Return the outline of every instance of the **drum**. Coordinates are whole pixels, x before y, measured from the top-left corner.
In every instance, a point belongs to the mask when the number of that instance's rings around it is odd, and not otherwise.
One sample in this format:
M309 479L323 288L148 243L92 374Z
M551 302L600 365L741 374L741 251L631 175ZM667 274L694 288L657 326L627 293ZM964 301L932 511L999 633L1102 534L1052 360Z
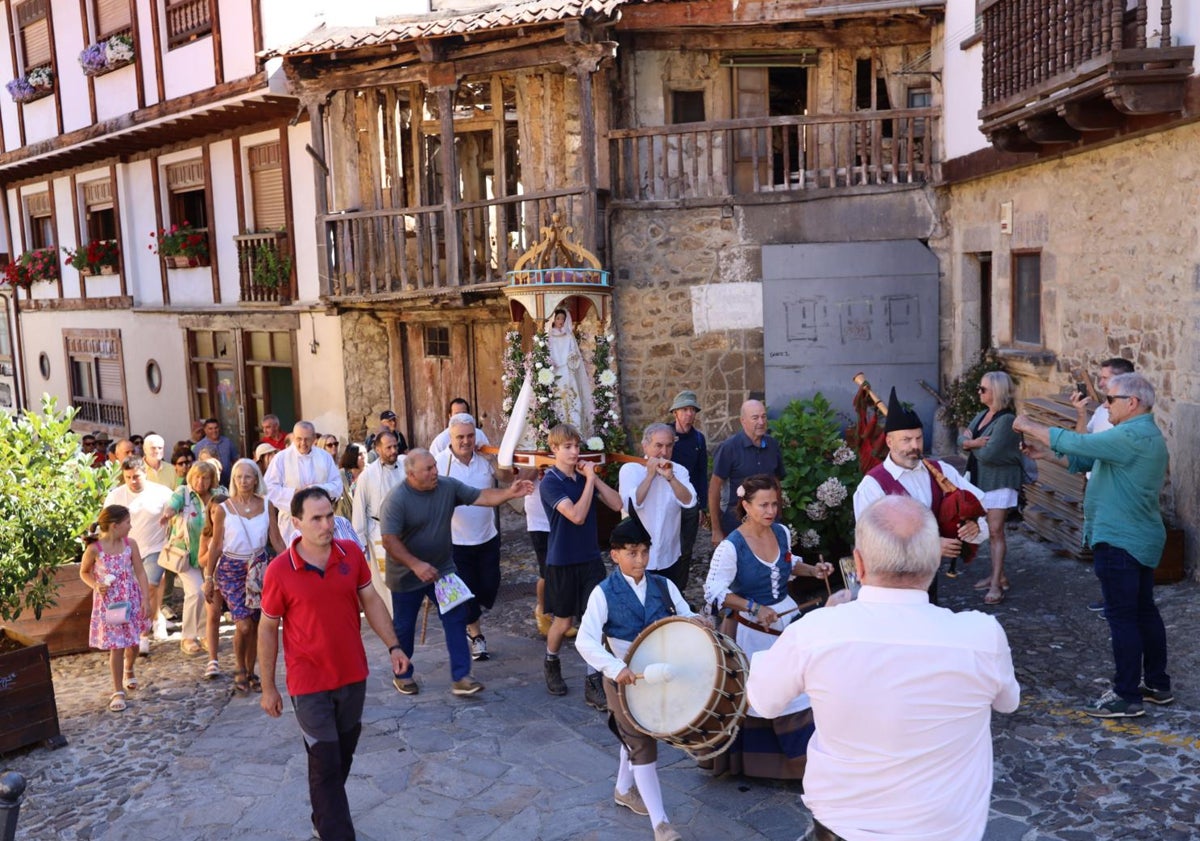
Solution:
M746 715L745 679L748 667L745 655L732 639L684 617L667 617L646 627L633 642L625 658L632 672L655 679L639 679L634 685L618 685L618 698L622 709L639 731L682 749L698 761L718 756L731 746Z

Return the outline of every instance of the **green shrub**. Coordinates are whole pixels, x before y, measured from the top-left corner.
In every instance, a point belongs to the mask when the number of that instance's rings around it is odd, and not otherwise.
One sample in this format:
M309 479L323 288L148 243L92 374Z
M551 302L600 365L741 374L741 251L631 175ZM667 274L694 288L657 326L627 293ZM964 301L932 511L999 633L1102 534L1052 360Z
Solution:
M974 416L983 408L977 390L983 376L991 371L1004 371L1005 367L995 348L980 351L977 360L957 378L950 381L942 391L943 403L938 410L938 417L955 431L968 425Z
M40 413L30 412L15 416L0 411L0 620L14 621L28 608L39 619L44 608L54 603L54 567L77 560L81 551L80 537L95 518L115 478L116 466L91 467L92 457L79 451L79 436L70 430L74 409L58 412L55 399L44 395Z

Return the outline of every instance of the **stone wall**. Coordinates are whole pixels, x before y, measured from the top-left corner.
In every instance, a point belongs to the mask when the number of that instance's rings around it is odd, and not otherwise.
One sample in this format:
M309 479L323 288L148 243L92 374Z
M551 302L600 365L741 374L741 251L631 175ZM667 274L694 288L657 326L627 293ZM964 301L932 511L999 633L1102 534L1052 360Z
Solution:
M345 386L348 427L351 441L363 441L367 433L378 428L379 412L392 407L387 327L385 323L374 314L358 310L348 310L341 314L343 353L345 364Z
M1042 255L1042 323L1044 354L1040 356L1023 347L1014 357L1022 397L1056 392L1071 385L1085 366L1094 373L1097 361L1110 356L1129 357L1159 391L1155 412L1171 449L1171 475L1163 509L1168 521L1177 521L1189 534L1189 557L1194 557L1200 505L1200 242L1200 215L1196 211L1195 185L1200 178L1200 123L953 186L946 191L947 209L945 234L932 244L943 258L943 370L951 374L961 370L977 341L980 308L976 253L991 252L993 341L1000 347L1012 346L1012 252L1037 249ZM1000 204L1013 202L1013 233L1000 234Z
M701 285L723 283L758 283L761 276L760 246L742 236L734 214L719 208L617 211L611 225L612 264L616 271L615 321L622 386L622 404L627 427L635 437L648 423L666 419L671 398L682 389L694 389L703 409L698 422L711 440L721 441L736 429L740 404L751 394L761 395L764 387L761 313L756 326L697 334L693 318L692 289Z

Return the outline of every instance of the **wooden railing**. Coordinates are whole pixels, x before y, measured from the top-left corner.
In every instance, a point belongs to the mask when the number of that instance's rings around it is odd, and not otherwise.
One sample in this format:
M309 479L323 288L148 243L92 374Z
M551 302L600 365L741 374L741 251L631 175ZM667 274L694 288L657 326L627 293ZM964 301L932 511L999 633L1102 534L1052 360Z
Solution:
M210 0L169 0L166 4L166 22L168 46L174 48L211 32L212 26Z
M270 232L234 236L234 240L238 254L240 301L245 302L268 302L287 303L291 301L292 267L287 232Z
M938 108L858 112L850 114L754 118L609 131L613 200L648 201L715 198L748 194L862 186L912 184L935 180Z
M126 427L126 414L123 402L74 396L71 400L77 411L74 420L76 422L85 422L91 424L98 424L110 427Z
M1149 22L1148 0L1139 0L1126 12L1127 0L991 0L982 4L984 56L983 103L985 107L1022 95L1063 74L1070 74L1094 60L1118 51L1171 47L1172 0L1161 0L1159 21Z
M322 294L337 297L433 292L449 289L504 282L504 273L511 268L517 257L540 238L540 228L548 224L551 213L558 211L584 230L577 233L585 243L597 217L595 194L580 188L457 204L447 227L445 206L427 206L375 211L358 211L329 214L321 219L325 224L329 282ZM447 254L457 249L458 261L447 260ZM456 262L459 268L456 275L450 268Z

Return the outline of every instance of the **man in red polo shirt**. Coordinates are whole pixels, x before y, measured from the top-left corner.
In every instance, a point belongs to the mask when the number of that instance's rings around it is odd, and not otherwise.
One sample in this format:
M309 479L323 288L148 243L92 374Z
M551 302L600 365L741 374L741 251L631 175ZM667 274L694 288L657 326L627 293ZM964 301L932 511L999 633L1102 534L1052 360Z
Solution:
M395 636L387 609L371 584L371 572L361 550L351 541L335 540L333 500L324 488L312 485L297 492L291 502L292 523L300 535L287 550L270 563L264 575L258 652L262 669L262 707L272 718L282 715L282 700L275 681L279 629L282 621L287 688L307 749L313 826L323 841L354 841L355 833L345 789L360 731L368 668L359 619L360 606L372 629L388 647L393 674L407 670L410 664Z

